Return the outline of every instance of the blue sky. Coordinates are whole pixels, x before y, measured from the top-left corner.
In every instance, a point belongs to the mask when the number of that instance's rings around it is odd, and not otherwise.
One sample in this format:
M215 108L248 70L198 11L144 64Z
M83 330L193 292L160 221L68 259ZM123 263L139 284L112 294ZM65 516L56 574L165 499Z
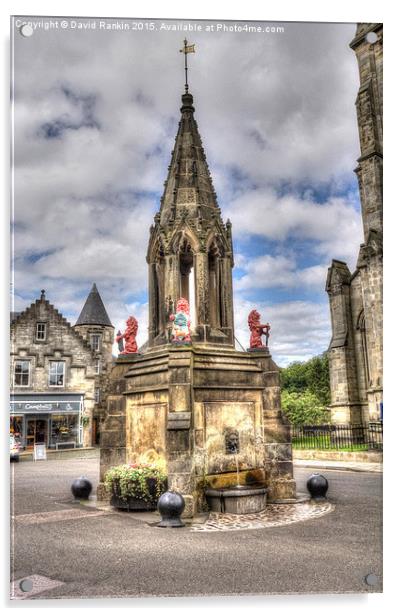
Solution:
M249 342L246 321L249 310L256 306L264 319L271 322L271 351L281 365L323 352L328 346L330 331L328 300L323 288L331 258L343 259L354 270L362 232L357 183L353 172L359 152L355 104L358 82L356 58L348 45L355 32L355 24L286 23L282 34L257 35L196 33L190 41L196 43L196 53L189 56L189 81L200 131L223 217L231 219L235 254L234 287L236 336L244 347ZM91 31L35 31L31 38L15 36L14 71L14 310L24 309L45 287L48 298L74 323L92 284L96 282L115 328L120 329L131 313L139 319L139 343L146 340L147 314L147 274L145 258L149 227L158 208L176 133L184 81L182 56L179 52L184 34L171 32Z

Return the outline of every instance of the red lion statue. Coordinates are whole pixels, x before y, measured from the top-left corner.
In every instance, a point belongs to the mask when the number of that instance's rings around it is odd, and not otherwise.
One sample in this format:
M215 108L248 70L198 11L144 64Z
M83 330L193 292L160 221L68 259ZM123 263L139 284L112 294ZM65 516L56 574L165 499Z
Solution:
M172 343L191 343L190 328L190 319L189 304L186 298L180 298L177 302L176 310L175 314L170 315L170 320L173 321L172 334Z
M250 313L248 317L248 325L251 333L250 340L250 348L266 348L268 345L269 333L271 328L269 323L263 324L260 323L260 315L255 308ZM265 335L266 339L266 345L262 345L262 335Z
M119 331L116 337L116 342L118 343L120 351L120 355L124 355L138 352L136 337L138 330L138 323L135 317L131 316L126 320L126 330L122 335ZM125 341L124 348L119 345L123 344L123 338Z

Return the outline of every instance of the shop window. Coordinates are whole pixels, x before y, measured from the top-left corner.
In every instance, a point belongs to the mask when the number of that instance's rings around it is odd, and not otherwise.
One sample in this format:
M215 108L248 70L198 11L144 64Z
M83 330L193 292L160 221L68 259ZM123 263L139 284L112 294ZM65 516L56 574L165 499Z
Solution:
M78 431L79 425L78 418L78 414L65 414L55 415L54 413L51 417L50 446L54 448L57 444L66 443L73 443L78 444Z
M30 362L27 360L16 360L14 367L14 386L23 386L27 387L30 383Z
M49 386L59 387L63 387L65 384L65 362L52 361L50 362L49 377Z
M99 334L91 334L90 337L90 344L93 351L100 351L101 343L101 335Z
M47 330L47 324L43 322L39 322L37 323L36 324L36 340L39 341L44 341L46 340Z
M23 416L11 416L10 419L10 434L12 434L16 437L21 438L23 431Z

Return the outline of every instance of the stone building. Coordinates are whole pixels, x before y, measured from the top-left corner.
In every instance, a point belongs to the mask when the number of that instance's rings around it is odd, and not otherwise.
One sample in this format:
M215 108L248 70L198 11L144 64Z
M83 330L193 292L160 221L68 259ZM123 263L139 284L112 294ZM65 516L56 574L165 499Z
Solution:
M104 400L100 395L112 358L113 329L96 286L94 284L76 324L72 326L46 298L44 290L38 299L23 311L11 314L11 370L10 431L20 435L22 445L28 449L39 443L45 443L48 448L91 446L96 443L96 434Z
M295 495L289 427L281 413L279 371L266 347L250 353L235 350L232 282L233 254L231 222L223 223L194 114L193 98L187 88L182 97L181 116L160 207L151 227L147 256L149 279L149 340L140 354L119 355L111 374L107 411L101 434L100 479L111 466L127 462L162 461L167 467L169 487L182 493L186 503L185 515L191 515L202 507L204 481L214 488L237 485L237 463L242 483L263 482L269 487L269 499L292 499ZM190 306L192 344L179 346L170 342L170 318L180 297L188 299ZM232 432L239 445L237 460L225 445ZM100 483L99 494L104 490Z
M382 127L383 110L382 106L383 84L382 75L383 29L382 24L358 24L355 37L350 45L356 54L359 67L360 85L356 101L361 153L355 170L358 180L365 242L361 244L355 272L351 273L346 263L334 259L328 271L326 290L329 296L332 326L332 337L329 348L330 381L332 402L331 407L333 421L338 423L375 421L381 418L383 394L382 354L383 334L382 328L383 314L382 291L383 284L382 169L383 140Z

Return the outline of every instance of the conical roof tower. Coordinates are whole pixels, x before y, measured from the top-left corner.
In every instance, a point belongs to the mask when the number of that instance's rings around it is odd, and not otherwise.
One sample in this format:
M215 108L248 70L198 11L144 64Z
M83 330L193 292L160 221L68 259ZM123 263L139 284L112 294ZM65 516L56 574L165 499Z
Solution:
M74 326L87 325L95 325L112 327L112 325L102 300L95 283L93 285L80 314Z
M186 83L186 90L182 97L181 116L159 210L151 227L147 259L149 267L149 347L169 342L169 316L174 311L179 298L184 297L189 301L192 326L192 338L194 342L234 346L234 334L232 288L233 253L230 222L223 222L194 113L193 98Z

